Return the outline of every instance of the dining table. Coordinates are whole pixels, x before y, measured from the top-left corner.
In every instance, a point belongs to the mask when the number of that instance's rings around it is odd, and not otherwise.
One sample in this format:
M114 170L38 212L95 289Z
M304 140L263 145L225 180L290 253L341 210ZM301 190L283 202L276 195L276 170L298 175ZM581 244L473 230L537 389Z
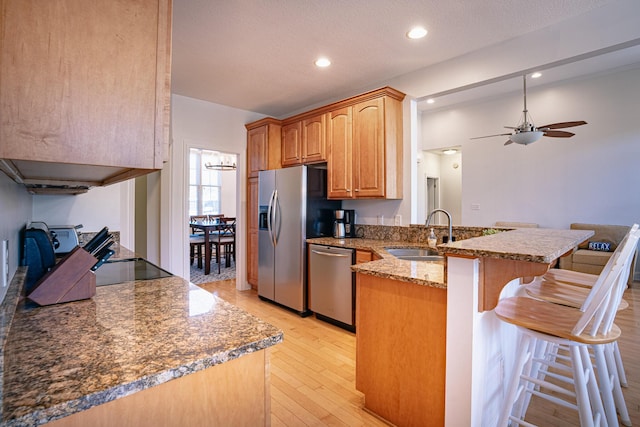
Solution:
M212 253L211 246L211 238L219 236L215 234L225 230L233 229L232 230L235 235L235 223L228 223L222 220L215 218L216 219L189 221L189 227L193 230L199 230L203 231L205 254L204 274L206 275L210 274L210 266Z

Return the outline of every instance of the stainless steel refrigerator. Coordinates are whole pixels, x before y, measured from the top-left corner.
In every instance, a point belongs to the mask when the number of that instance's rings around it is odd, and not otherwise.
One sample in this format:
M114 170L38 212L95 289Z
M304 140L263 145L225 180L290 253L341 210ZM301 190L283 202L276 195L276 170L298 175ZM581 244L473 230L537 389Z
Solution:
M303 315L308 315L306 257L306 239L311 237L332 236L333 210L341 208L341 201L326 200L326 169L309 166L295 167L264 171L259 172L259 187L258 284L258 293L261 298L269 300L294 310Z

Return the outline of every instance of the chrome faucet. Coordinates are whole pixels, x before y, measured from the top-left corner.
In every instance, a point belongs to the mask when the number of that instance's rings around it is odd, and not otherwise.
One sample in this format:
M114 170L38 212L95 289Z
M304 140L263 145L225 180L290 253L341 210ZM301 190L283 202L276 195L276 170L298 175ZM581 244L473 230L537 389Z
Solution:
M452 234L452 221L450 213L443 209L435 209L429 214L425 223L425 226L428 227L430 223L432 217L435 213L440 212L444 213L447 217L448 221L448 233L447 240L453 242L455 239ZM443 241L443 243L447 243L445 242Z

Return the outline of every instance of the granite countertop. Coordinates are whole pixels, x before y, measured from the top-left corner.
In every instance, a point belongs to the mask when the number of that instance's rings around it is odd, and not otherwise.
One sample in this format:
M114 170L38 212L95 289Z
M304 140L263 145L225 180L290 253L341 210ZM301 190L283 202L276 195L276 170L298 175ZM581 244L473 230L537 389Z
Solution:
M595 234L593 230L550 229L534 228L521 228L495 234L442 244L437 247L448 255L458 255L495 258L543 263L550 263L570 251L579 244Z
M26 268L21 267L14 277L1 314L10 316L2 323L2 400L1 425L35 426L234 359L272 346L284 340L282 331L177 276L155 280L137 281L98 287L95 296L91 299L43 307L39 307L19 297L14 287L22 288ZM16 308L12 314L11 301Z
M449 256L460 255L464 256L497 258L549 264L593 235L594 231L582 230L528 228L519 228L481 237L473 237L436 246L438 251ZM446 288L446 261L413 261L401 260L388 253L384 248L397 247L412 247L427 248L426 243L391 240L384 240L353 238L340 239L326 237L307 239L307 243L311 243L372 251L383 259L352 266L352 270L362 273L435 287Z

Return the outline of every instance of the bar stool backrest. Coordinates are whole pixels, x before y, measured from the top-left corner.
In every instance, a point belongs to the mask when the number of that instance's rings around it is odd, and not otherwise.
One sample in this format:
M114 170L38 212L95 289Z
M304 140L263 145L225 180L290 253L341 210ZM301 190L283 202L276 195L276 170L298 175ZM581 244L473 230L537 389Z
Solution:
M617 309L620 303L628 277L628 270L640 236L638 229L638 224L634 224L614 253L596 281L580 309L583 313L571 332L576 336L581 335L589 325L589 335L594 336L601 334L605 335L611 330Z

